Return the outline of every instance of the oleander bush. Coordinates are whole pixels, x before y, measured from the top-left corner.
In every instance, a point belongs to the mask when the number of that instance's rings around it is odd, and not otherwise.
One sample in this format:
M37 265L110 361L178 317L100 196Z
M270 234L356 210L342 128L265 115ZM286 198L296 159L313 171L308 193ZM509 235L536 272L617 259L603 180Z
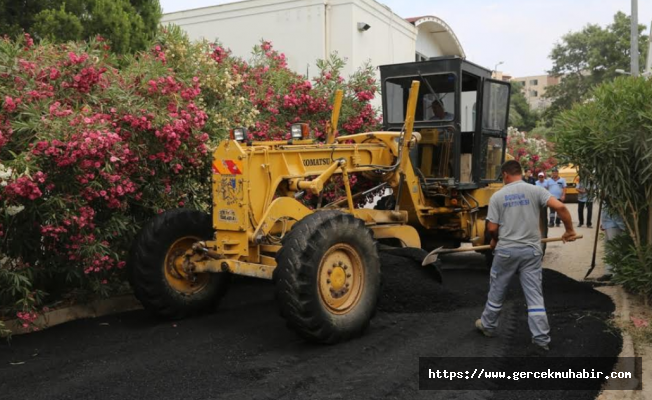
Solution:
M643 264L642 264L633 240L631 235L623 234L618 236L606 243L605 262L613 266L614 280L623 286L626 290L643 296L647 299L652 298L652 269L644 267L641 265L652 266L652 247L646 247L643 256Z
M324 136L335 90L345 90L340 130L343 134L376 129L380 119L370 102L378 91L373 69L367 65L346 80L340 75L345 62L335 55L319 62L320 74L311 81L287 68L284 55L273 49L268 41L256 46L249 62L235 57L219 43L191 42L176 26L163 29L149 50L132 56L116 56L104 39L63 44L36 43L27 35L16 40L0 39L0 317L18 316L29 327L44 306L71 294L76 298L114 293L125 289L123 269L130 242L142 224L160 212L182 206L209 211L210 153L232 127L245 126L253 139L276 139L287 137L291 123L308 122L317 137Z
M507 141L507 152L514 157L514 159L520 162L523 168L530 168L535 174L542 171L547 171L558 164L554 156L554 145L545 138L530 132L523 132L513 127L509 127Z
M582 179L593 182L610 210L623 217L626 228L627 240L612 247L611 257L615 270L615 281L623 283L631 291L648 296L652 295L652 263L650 257L652 250L652 123L652 81L641 77L621 77L597 87L592 93L589 100L575 105L572 109L562 113L554 125L557 134L555 151L565 160L579 166L579 174Z

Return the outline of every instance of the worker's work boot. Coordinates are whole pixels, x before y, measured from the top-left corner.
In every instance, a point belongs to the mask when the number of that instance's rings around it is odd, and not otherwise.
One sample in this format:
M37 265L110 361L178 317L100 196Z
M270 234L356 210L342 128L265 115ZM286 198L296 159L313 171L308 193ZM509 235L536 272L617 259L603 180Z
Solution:
M533 341L528 350L528 356L533 356L538 357L547 356L547 355L549 351L549 345L541 345Z
M493 337L495 336L494 332L493 332L486 330L482 324L481 319L477 319L475 322L475 326L479 332L480 331L484 336L489 337Z

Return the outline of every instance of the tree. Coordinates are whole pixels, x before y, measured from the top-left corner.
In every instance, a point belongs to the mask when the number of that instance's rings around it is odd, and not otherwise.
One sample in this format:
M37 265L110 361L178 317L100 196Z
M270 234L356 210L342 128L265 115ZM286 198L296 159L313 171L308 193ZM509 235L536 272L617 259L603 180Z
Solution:
M630 30L631 18L622 12L618 12L614 17L613 22L604 28L598 25L592 24L588 25L578 32L572 32L562 37L561 42L555 45L550 55L553 62L553 68L547 72L551 75L562 78L559 84L548 87L545 96L551 99L552 103L545 113L546 118L550 123L561 111L570 109L573 104L584 99L591 90L600 83L613 80L618 74L615 69L630 70ZM639 54L642 60L646 58L648 36L642 34L646 27L639 24ZM642 67L646 63L640 63Z
M572 109L562 112L555 122L555 129L557 133L555 150L560 158L579 166L580 178L593 182L599 189L599 194L613 213L623 217L628 233L610 247L609 256L611 261L617 261L614 265L615 279L627 288L648 296L652 295L652 124L652 81L641 77L619 77L598 87L590 93L591 101L575 104Z
M39 39L46 39L56 42L64 42L76 40L86 40L99 35L109 40L114 51L118 53L131 53L144 49L155 37L161 15L159 0L5 0L0 5L0 35L16 36L24 31Z
M554 131L553 129L542 124L540 124L530 131L530 134L535 137L539 137L548 140L553 139Z
M523 84L516 82L511 82L511 97L510 104L509 125L523 131L529 131L536 127L538 121L541 116L536 111L532 110L523 93Z
M58 9L46 9L37 14L35 18L33 27L36 32L41 32L41 37L54 42L59 41L65 42L74 41L83 36L84 29L79 19L74 15L65 10L65 3Z

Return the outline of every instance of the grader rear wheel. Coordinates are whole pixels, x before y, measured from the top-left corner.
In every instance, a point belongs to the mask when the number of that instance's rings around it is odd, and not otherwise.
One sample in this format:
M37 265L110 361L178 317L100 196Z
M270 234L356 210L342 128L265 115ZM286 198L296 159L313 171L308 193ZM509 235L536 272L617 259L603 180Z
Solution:
M207 273L190 275L183 270L184 253L197 241L213 238L212 221L210 215L195 210L178 209L161 214L148 223L136 238L132 246L128 262L129 279L136 296L146 309L160 316L172 319L177 319L209 310L215 307L219 299L225 293L229 278L227 274L215 274Z
M333 343L343 341L362 334L374 314L380 290L380 262L375 242L371 232L362 221L350 215L337 211L321 211L310 215L297 223L283 241L283 248L276 254L277 267L274 273L277 297L281 314L287 321L289 327L308 340L321 343Z

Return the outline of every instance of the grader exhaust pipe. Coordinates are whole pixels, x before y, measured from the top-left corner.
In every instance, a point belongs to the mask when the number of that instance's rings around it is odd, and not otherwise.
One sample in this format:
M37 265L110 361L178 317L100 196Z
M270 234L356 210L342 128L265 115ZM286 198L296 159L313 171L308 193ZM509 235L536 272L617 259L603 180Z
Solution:
M465 252L474 251L485 251L491 249L490 245L485 245L481 246L453 249L444 249L442 246L429 253L424 259L422 263L422 267L436 262L440 254L445 254ZM546 243L564 241L560 236L556 238L545 238L541 240L542 243ZM577 235L575 239L579 239L583 238L583 235Z

